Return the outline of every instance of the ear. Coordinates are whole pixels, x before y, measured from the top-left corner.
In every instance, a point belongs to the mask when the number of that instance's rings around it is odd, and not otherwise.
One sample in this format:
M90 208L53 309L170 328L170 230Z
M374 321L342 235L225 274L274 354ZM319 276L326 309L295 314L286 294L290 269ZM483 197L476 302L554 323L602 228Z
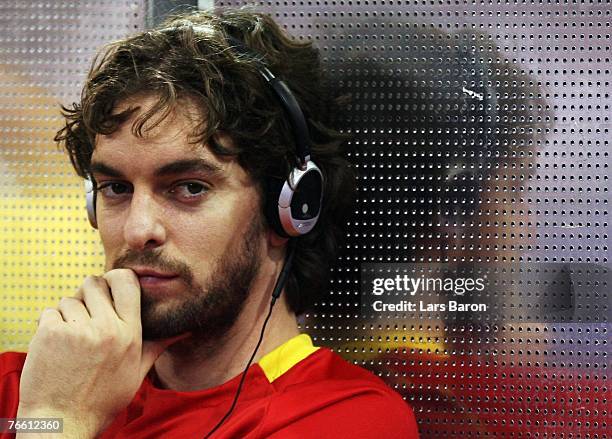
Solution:
M272 228L268 228L268 242L271 247L281 247L287 244L289 238L282 237L277 234Z

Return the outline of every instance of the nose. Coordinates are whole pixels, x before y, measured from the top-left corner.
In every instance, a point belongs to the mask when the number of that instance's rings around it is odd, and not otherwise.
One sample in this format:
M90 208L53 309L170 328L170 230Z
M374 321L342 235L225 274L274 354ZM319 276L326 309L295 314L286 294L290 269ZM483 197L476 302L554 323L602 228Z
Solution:
M147 248L154 248L163 245L166 239L166 229L164 224L163 211L163 207L159 205L150 193L135 190L132 197L127 218L124 227L124 238L127 244L131 249L140 250Z

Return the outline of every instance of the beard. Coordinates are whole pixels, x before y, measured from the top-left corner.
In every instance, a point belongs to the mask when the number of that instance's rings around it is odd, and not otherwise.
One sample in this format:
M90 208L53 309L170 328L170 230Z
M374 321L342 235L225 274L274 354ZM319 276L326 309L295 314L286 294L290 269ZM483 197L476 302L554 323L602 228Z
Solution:
M153 340L169 338L189 332L198 340L206 342L223 336L234 324L242 310L249 293L252 282L258 272L260 264L259 258L261 245L260 237L265 229L260 219L251 223L242 240L237 240L217 261L205 284L199 284L194 278L193 271L187 263L165 256L160 250L148 249L140 251L129 250L114 261L113 268L121 268L138 265L143 265L163 271L177 274L186 287L179 297L173 297L170 303L162 303L148 295L146 289L141 289L141 316L143 340Z

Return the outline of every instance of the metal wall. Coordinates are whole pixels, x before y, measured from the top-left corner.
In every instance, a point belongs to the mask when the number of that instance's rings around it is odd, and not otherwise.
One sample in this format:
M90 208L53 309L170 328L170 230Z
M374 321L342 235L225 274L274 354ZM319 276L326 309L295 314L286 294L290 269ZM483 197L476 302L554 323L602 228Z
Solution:
M337 266L330 296L303 323L320 344L332 346L346 358L379 374L414 407L422 437L606 437L609 427L609 217L611 2L527 1L358 1L256 2L257 8L267 11L297 37L312 40L319 47L328 70L330 91L351 97L346 112L337 115L339 124L352 134L351 157L359 172L359 199L349 228L348 249ZM437 273L455 279L462 273L488 277L486 290L462 294L463 301L489 305L485 312L420 311L418 304L448 303L454 293L396 295L386 301L397 304L406 298L418 305L411 311L377 311L372 306L369 268L381 275ZM242 1L218 1L219 6L236 6Z
M329 91L351 97L337 121L351 134L350 157L359 172L358 200L349 228L348 247L335 268L330 295L302 320L302 327L316 337L316 343L334 348L349 360L373 370L398 391L414 407L422 437L607 437L609 418L609 185L611 1L444 1L344 0L340 1L258 2L254 7L268 12L297 37L312 40L320 49L329 74ZM153 4L140 2L3 2L0 6L0 142L1 276L0 349L25 350L40 310L75 290L84 276L100 269L102 258L96 233L89 228L84 214L81 184L51 140L59 122L57 104L75 100L94 50L105 42L142 28ZM488 277L486 291L460 295L466 300L488 304L484 312L375 311L365 279L370 268L389 274L434 270L456 279L459 272ZM414 297L428 303L447 301L449 297L418 292ZM244 2L224 1L216 5L236 6Z
M96 231L91 229L83 213L83 182L75 175L65 154L53 143L53 137L62 124L60 104L69 105L78 99L89 66L97 49L106 43L143 29L147 10L145 1L4 1L0 2L0 311L0 350L25 350L36 327L35 322L44 307L56 305L61 297L73 295L86 275L100 272L103 262L102 249Z

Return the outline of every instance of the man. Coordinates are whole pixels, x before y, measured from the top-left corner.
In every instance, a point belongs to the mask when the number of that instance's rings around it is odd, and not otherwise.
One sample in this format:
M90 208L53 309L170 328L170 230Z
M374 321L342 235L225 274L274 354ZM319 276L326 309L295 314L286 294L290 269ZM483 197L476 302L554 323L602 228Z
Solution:
M77 173L91 181L90 220L99 230L106 257L106 274L87 278L75 297L62 299L56 308L44 310L27 354L5 354L0 357L0 417L64 419L64 437L403 437L418 436L412 412L400 397L369 372L347 363L331 351L314 347L308 335L300 335L296 319L324 288L351 198L352 173L339 152L344 137L326 125L330 102L323 98L318 54L310 45L290 40L269 17L244 10L218 13L202 12L172 19L161 27L111 44L92 67L79 103L64 111L66 125L55 138L65 144ZM290 213L281 201L287 193L291 194ZM301 126L298 104L309 123ZM288 91L274 77L284 78Z

